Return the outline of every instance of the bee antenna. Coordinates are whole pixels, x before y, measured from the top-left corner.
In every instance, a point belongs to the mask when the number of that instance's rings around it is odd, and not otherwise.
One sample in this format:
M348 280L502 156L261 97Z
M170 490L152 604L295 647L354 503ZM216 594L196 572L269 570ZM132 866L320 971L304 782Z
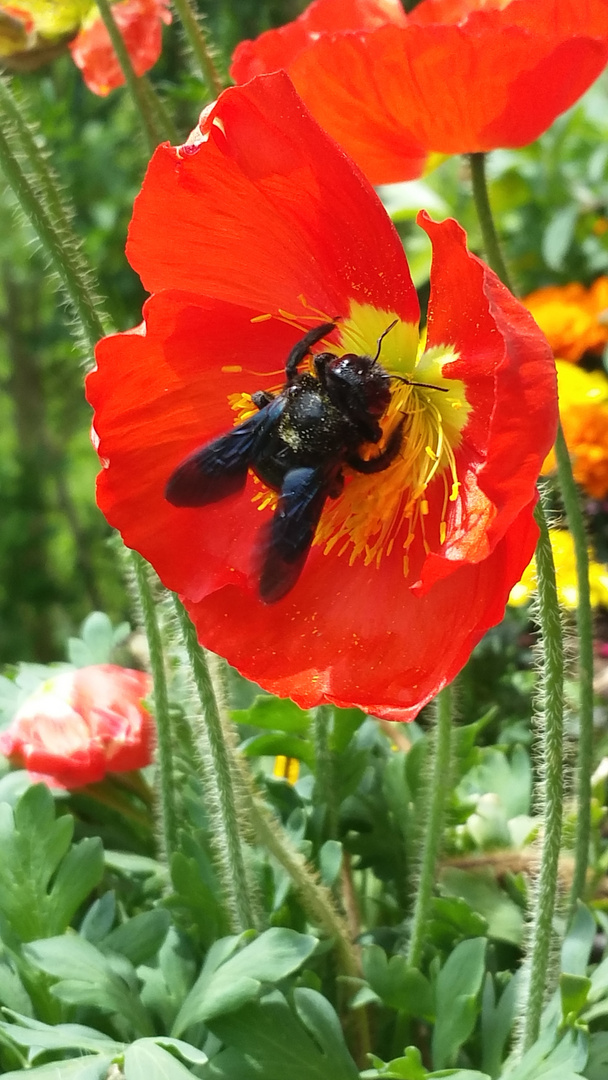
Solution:
M377 340L377 350L374 359L373 357L374 362L378 360L380 355L382 341L391 330L396 326L400 319L395 319L383 332Z
M408 385L435 390L442 392L448 392L450 387L441 387L433 384L429 384L413 380L401 375L395 374L390 374L386 376L392 380L400 381Z

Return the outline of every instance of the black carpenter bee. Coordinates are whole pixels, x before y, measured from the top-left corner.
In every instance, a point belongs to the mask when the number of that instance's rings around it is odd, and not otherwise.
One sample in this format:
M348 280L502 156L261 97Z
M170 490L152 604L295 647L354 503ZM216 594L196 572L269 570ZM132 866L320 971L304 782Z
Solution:
M219 501L244 489L249 468L280 496L272 520L261 529L259 546L259 595L266 604L277 602L293 588L303 569L326 499L338 497L344 486L343 465L368 475L387 469L400 450L404 417L387 440L385 448L373 458L361 458L359 451L364 443L378 443L382 437L380 422L391 400L390 377L378 361L382 340L394 323L379 337L376 356L322 352L313 357L314 374L297 370L315 345L337 325L331 321L310 330L290 351L285 366L285 385L277 395L260 390L251 396L258 412L224 435L193 451L171 474L164 493L169 502L178 507L199 507Z

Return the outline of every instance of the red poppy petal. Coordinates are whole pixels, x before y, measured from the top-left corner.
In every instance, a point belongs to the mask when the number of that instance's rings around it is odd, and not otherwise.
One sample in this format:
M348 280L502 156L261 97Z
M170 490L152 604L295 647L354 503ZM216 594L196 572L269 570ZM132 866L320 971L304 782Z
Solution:
M129 235L128 257L148 290L185 289L254 309L258 312L304 311L300 297L326 319L347 313L353 298L396 313L407 322L418 322L418 304L399 237L367 181L307 113L284 72L224 91L207 120L208 141L181 151L163 145L155 153L136 204Z
M389 22L406 26L407 18L399 0L314 0L296 20L281 27L262 33L255 41L245 40L238 44L233 55L230 73L235 82L244 83L254 77L274 70L287 69L295 57L310 42L310 36L325 32L372 29Z
M195 604L185 600L203 644L221 653L243 673L279 696L289 696L305 709L328 701L343 706L356 704L371 714L402 722L413 719L424 704L456 676L487 629L501 620L510 589L532 557L537 537L531 506L525 509L487 561L466 565L421 598L401 587L398 606L394 602L394 583L381 572L339 577L329 559L325 559L325 574L316 587L324 592L307 604L309 593L302 590L296 603L295 592L271 609L263 608L252 595L230 586ZM317 604L319 617L310 609Z
M522 505L530 502L543 461L554 442L557 424L556 374L550 346L529 313L481 260L467 250L465 233L455 220L434 223L424 211L417 218L433 242L427 347L452 346L460 357L445 370L451 377L463 380L471 411L457 458L459 478L464 484L459 505L452 504L448 527L448 542L440 556L430 555L421 578L426 586L450 570L440 564L442 557L455 561L485 558L519 512Z

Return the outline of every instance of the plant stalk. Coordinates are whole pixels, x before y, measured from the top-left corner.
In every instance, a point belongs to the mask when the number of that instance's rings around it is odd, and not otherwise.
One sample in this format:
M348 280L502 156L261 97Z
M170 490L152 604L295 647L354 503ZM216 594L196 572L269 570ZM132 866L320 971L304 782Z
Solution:
M92 351L97 341L105 332L104 324L97 309L97 300L88 282L75 252L65 243L60 230L56 226L24 171L17 156L18 148L14 146L14 131L4 122L0 110L0 166L26 217L34 229L45 252L49 257L60 279L78 319L87 348Z
M589 856L591 828L591 775L593 764L593 626L590 592L588 543L578 489L573 475L571 461L560 422L555 445L559 482L570 532L573 539L577 572L578 600L576 615L578 638L579 714L577 768L577 801L574 874L570 897L570 909L573 916L578 901L584 893Z
M205 737L205 744L202 753L208 767L205 773L205 784L210 793L210 818L214 828L216 849L222 872L222 879L235 932L242 932L256 925L255 915L251 901L253 890L246 867L239 825L239 819L230 749L224 736L219 707L205 652L198 642L195 629L182 603L175 595L174 600L178 621L201 706Z
M133 553L133 562L144 627L150 652L150 666L154 683L154 700L157 731L157 759L159 771L160 817L165 858L170 868L172 856L178 849L178 828L179 818L175 795L173 749L170 714L164 658L161 636L156 616L156 607L150 584L148 565L140 555Z
M213 98L217 98L224 88L223 84L214 61L213 53L208 44L207 36L200 24L198 14L190 0L173 0L173 4L182 25L190 46L199 66L203 79L211 92Z
M509 273L503 257L494 222L489 200L485 168L486 154L482 152L468 154L470 164L473 196L485 251L488 263L503 283L513 292Z
M542 1012L547 990L553 920L558 884L558 869L562 829L563 797L563 684L564 661L562 629L551 543L544 509L539 502L534 515L540 530L536 553L537 581L537 614L542 652L542 674L538 715L538 732L543 778L539 809L543 824L543 834L540 867L532 916L528 953L529 975L521 1014L523 1019L522 1048L524 1052L538 1039Z
M441 691L436 700L436 723L432 754L427 805L423 820L424 836L419 877L414 905L411 931L407 954L407 962L412 967L419 967L422 957L425 927L428 916L440 847L441 835L451 758L452 714L453 689L450 685Z

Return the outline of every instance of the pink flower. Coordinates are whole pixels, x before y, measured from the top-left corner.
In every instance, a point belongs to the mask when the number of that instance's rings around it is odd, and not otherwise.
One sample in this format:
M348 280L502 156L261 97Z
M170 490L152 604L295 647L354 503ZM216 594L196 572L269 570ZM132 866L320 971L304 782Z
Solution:
M153 721L141 702L151 689L151 678L145 673L108 664L63 672L45 682L18 709L8 729L0 734L0 751L15 764L26 768L33 778L47 782L50 786L71 789L102 780L106 773L140 769L151 762L153 746Z

